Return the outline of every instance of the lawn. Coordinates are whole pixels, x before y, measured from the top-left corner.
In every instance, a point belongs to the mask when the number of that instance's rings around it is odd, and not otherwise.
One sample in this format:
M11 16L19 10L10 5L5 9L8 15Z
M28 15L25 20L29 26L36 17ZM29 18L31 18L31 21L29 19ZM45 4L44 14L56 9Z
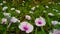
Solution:
M0 0L0 34L58 34L59 33L60 34L60 0ZM26 24L27 26L24 28L23 28ZM31 30L31 31L30 32L30 30ZM55 30L56 30L56 31L55 32Z

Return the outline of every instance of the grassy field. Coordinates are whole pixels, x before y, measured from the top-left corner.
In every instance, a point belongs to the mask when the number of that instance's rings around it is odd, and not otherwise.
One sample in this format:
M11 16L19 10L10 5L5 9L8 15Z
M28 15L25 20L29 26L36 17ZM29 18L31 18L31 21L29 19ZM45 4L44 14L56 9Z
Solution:
M2 5L0 5L0 34L27 34L24 32L22 31L18 27L19 26L20 22L27 21L34 26L34 30L30 33L29 34L49 34L49 31L54 29L59 29L60 28L60 24L57 24L57 25L52 25L51 21L54 21L54 20L60 22L60 0L0 0L0 4L2 3ZM12 23L11 26L8 29L7 26L9 25L10 22L9 21L6 24L1 24L2 21L2 18L6 18L3 14L4 12L6 12L11 14L11 17L15 17L20 20L20 21L19 23L18 22L17 23ZM41 27L39 27L35 25L35 19L40 17L41 15L43 18L45 18L46 24L45 26L41 26ZM31 20L27 20L27 19L25 19L25 15L30 15L31 16ZM5 7L5 6L9 8L5 11L2 10L4 6ZM15 10L20 10L20 13L18 15ZM15 8L15 10L11 10L11 8ZM50 15L49 13L52 13L54 16ZM33 10L31 8L35 7L35 9ZM3 2L3 1L6 1L6 3ZM34 13L30 13L30 11ZM48 14L49 14L49 15Z

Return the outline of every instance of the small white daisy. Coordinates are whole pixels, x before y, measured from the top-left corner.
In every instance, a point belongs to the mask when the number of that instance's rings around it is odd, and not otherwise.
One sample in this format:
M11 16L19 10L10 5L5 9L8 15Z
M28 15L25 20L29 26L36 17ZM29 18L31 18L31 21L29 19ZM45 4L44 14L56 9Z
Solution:
M45 26L46 23L44 18L42 17L38 18L35 19L35 24L38 26Z
M52 25L54 25L58 24L58 21L51 21Z
M2 18L2 20L1 24L6 24L7 20L6 18Z
M48 2L48 4L52 4L52 2Z
M54 16L54 14L52 13L48 13L49 16Z
M31 10L35 10L35 7L32 7Z
M26 2L24 1L23 1L24 3Z
M4 6L2 10L5 11L9 8L6 6L5 7Z
M11 8L11 10L15 10L15 8Z
M29 11L29 13L33 14L33 11Z
M48 11L44 10L42 11L45 13Z
M16 13L20 14L21 11L20 10L16 10L15 9Z
M60 3L60 2L58 3L59 5Z
M40 5L35 6L38 8L39 6Z
M0 5L3 5L3 3L0 3Z
M3 1L3 3L6 3L6 1Z
M19 26L19 30L20 28L21 30L27 32L25 33L29 33L32 32L34 28L33 25L30 24L30 23L23 21L25 22L21 22Z
M44 7L48 8L50 7L46 6Z
M60 13L57 14L60 15Z
M28 14L27 16L26 14L25 19L30 20L31 18Z
M57 12L59 12L59 10L54 10Z

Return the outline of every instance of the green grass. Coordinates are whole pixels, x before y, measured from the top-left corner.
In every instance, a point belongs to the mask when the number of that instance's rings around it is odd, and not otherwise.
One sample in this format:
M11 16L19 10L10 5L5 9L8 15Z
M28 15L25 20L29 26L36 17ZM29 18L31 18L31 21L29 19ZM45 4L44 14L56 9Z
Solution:
M54 2L54 4L49 4L47 3L48 1L47 0L46 1L44 0L43 1L41 0L41 2L38 1L38 2L33 2L32 0L26 0L26 2L24 3L22 2L22 0L19 1L18 0L15 0L11 2L11 1L7 0L7 3L6 4L4 4L2 6L0 6L0 23L1 23L1 19L6 17L3 15L2 7L4 7L4 6L8 6L8 8L6 12L11 13L11 16L13 16L21 20L21 21L24 21L24 20L29 22L34 25L35 28L32 33L29 34L48 34L48 33L44 27L47 27L47 29L50 29L51 30L51 27L53 30L54 28L60 28L59 26L60 26L60 25L58 25L52 28L51 22L52 20L59 20L60 21L60 15L57 14L60 13L60 5L59 4L57 6L55 0L51 2ZM7 25L2 25L2 24L0 24L0 32L1 34L7 34L7 31L11 34L12 34L11 31L14 31L14 33L13 34L16 33L17 34L17 32L16 31L18 31L18 34L20 32L22 34L26 33L25 32L23 33L23 32L19 31L20 29L18 28L18 24L12 24L11 27L7 30L7 26L8 26L8 24ZM34 23L34 21L37 18L41 16L45 18L47 24L46 24L46 26L43 27L43 29L41 29L41 27L37 27L37 30L36 30L36 27ZM10 10L13 7L19 10L22 12L20 14L17 14L15 11L12 11ZM31 8L37 5L39 5L39 7L38 8L36 7L36 9L33 11L34 13L32 14L29 13L29 11L31 11ZM29 21L24 18L25 15L30 15L32 19ZM54 17L50 17L48 16L48 13L50 13L50 12L53 13L55 16ZM56 12L51 9L56 9L59 10L59 12ZM47 9L43 6L48 5L50 7ZM47 12L46 13L43 13L43 10L46 10ZM3 0L0 0L1 3ZM56 2L60 2L60 0ZM8 23L9 23L9 22ZM40 29L41 29L41 30ZM49 30L48 30L49 31Z

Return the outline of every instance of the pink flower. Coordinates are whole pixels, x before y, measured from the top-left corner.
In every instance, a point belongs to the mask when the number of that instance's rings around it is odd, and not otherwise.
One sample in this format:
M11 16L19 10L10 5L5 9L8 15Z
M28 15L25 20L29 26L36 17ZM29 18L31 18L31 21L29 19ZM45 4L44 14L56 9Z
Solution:
M13 17L9 20L14 23L18 21L18 19L14 17Z
M54 29L54 30L49 32L49 34L60 34L60 30L56 29Z
M44 26L46 23L44 18L40 17L41 18L36 18L35 20L35 24L38 26Z
M20 29L23 31L26 31L24 32L29 33L33 31L34 27L29 23L24 21L25 22L20 23L19 28Z
M2 22L0 23L5 24L6 24L7 20L6 18L2 18Z
M52 25L57 25L58 23L58 21L52 21Z
M24 17L28 20L30 20L32 18L28 15L27 15Z

